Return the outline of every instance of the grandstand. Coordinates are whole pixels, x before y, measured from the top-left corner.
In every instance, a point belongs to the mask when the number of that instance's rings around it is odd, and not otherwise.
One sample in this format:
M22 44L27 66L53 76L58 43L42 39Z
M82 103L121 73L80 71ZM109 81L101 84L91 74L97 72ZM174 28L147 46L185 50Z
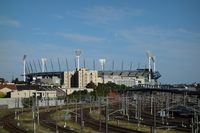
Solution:
M116 70L110 71L112 70L106 71L98 71L98 78L99 78L98 82L100 83L104 82L105 83L109 82L113 82L117 84L124 84L128 86L130 86L142 84L149 84L148 76L149 74L149 70L147 69L137 69L135 70L127 70L119 71L121 70ZM44 72L30 73L26 74L26 80L33 83L38 84L39 84L58 85L60 85L58 86L64 85L64 71L60 71L62 72ZM158 72L155 73L151 71L151 75L152 83L157 83L157 79L161 76Z

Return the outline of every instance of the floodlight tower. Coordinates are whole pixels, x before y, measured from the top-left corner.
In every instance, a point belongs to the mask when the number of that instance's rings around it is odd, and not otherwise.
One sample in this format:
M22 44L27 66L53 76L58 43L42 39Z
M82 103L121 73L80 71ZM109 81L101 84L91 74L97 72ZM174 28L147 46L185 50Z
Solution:
M45 58L43 58L41 59L42 63L42 72L45 72L45 66L47 59Z
M154 57L152 53L150 51L146 51L146 54L148 59L149 73L149 84L151 81L151 68L152 70L151 65L151 59L155 64L154 59ZM154 68L155 70L155 66L154 64Z
M25 73L26 65L26 55L24 55L23 58L23 77L24 83L26 80L26 71Z
M75 53L77 60L77 70L79 70L79 62L81 51L82 50L78 49L74 51L76 52Z
M99 62L101 66L101 70L104 71L104 67L106 60L104 59L99 59Z
M156 70L155 57L155 56L152 57L153 65L153 72L157 71Z
M104 72L104 67L106 60L104 59L99 59L99 62L101 66L101 69L103 73L102 77L103 83L104 85L104 74L103 70Z

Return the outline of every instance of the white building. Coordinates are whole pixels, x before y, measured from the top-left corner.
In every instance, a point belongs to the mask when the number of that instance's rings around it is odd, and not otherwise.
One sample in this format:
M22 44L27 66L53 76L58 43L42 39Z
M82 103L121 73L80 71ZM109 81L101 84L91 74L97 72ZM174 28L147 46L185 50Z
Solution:
M148 69L138 69L134 71L100 71L98 72L99 80L98 78L99 83L104 83L102 82L106 83L111 82L118 84L119 85L125 84L124 85L131 87L135 85L148 84L149 84L148 76L149 72ZM155 82L154 80L151 82Z
M53 91L54 90L50 91L46 91L42 90L44 91L29 90L19 90L21 91L16 90L12 92L11 93L11 98L28 98L34 96L36 93L37 95L38 96L42 98L53 98L57 97L56 91L55 90Z
M86 87L88 83L92 82L96 85L98 85L97 78L98 78L98 74L96 70L88 70L85 68L81 68L80 70L79 68L78 75L78 88L82 88Z
M84 88L86 87L88 83L92 82L97 85L98 85L98 72L95 70L89 70L85 68L81 68L77 71L68 71L64 72L64 83L63 87L66 88L73 88L75 87L80 88Z
M33 85L19 85L21 86L17 86L17 89L11 92L11 98L28 98L33 96L37 94L40 98L52 98L64 96L66 95L65 92L58 88L47 87L43 86Z
M65 71L64 74L64 83L63 87L66 88L71 88L72 80L72 76L73 76L75 72L73 71Z

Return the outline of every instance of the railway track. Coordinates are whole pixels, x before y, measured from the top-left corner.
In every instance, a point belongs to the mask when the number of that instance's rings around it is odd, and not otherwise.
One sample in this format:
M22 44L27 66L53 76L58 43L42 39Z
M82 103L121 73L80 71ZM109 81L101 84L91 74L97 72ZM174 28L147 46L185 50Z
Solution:
M17 124L13 121L14 117L14 112L11 113L7 115L2 118L1 119L2 123L3 121L3 128L5 128L8 132L13 133L27 133L27 131L17 126Z
M167 118L167 123L169 124L166 124L166 119L164 119L164 125L162 122L162 118L160 117L156 117L156 124L157 128L160 127L162 127L173 126L173 130L174 129L181 131L190 132L190 128L188 127L182 127L182 120L185 123L189 124L189 120L180 118L177 118L173 119ZM154 121L153 115L151 115L148 113L143 112L141 117L142 119L143 120L139 120L139 123L144 125L151 126L152 128ZM123 120L128 121L128 120L127 116L123 116L122 114L118 113L113 116L112 117L118 120ZM131 111L133 112L130 112L129 117L129 122L134 123L138 123L138 120L133 116L135 116L135 112ZM116 116L122 116L120 117L114 117Z
M84 109L84 114L83 112L84 116L83 117L85 118L85 122L84 120L85 126L86 126L90 127L96 130L97 131L99 131L99 121L92 119L90 115L89 116L89 111L88 109ZM130 129L124 128L121 127L108 124L108 132L111 133L109 132L118 133L145 133L140 131ZM105 124L103 121L101 124L101 131L103 131L104 133L105 129Z
M57 126L57 131L59 131L59 133L77 133L68 127L65 128L58 125L56 126L56 122L55 120L50 119L50 115L56 111L57 110L53 109L51 110L49 111L51 112L44 112L40 113L40 124L45 127L51 129L52 131L56 131L56 128Z

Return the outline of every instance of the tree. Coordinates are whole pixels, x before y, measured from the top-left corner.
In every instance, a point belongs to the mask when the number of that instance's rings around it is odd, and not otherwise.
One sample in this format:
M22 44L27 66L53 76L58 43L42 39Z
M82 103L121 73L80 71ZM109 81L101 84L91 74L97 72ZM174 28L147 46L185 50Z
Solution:
M97 86L91 81L91 82L86 85L86 88L91 88L96 89Z
M33 103L32 97L28 97L30 98L26 98L22 99L22 103L24 108L31 107Z
M16 79L12 80L12 83L16 83L15 84L19 82L19 79L18 78L14 78Z

